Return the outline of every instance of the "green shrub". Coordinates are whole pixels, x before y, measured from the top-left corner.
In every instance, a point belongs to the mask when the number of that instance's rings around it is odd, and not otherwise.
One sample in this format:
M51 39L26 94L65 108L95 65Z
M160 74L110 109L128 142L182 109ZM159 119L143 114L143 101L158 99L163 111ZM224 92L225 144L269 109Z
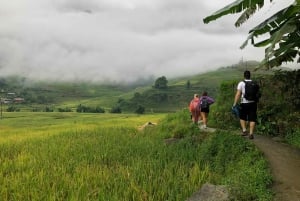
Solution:
M190 116L190 112L186 109L182 109L184 110L178 112L169 114L159 125L159 132L166 138L172 138L170 137L177 138L182 138L199 134L199 129L198 125L194 124L191 119Z
M145 110L145 107L141 106L143 105L138 105L137 110L136 108L135 113L140 114L144 114Z
M85 106L81 104L79 106L78 104L76 111L80 113L105 113L105 110L102 108L98 106L95 108L87 106Z
M121 107L119 106L115 106L111 108L110 112L113 113L122 113Z

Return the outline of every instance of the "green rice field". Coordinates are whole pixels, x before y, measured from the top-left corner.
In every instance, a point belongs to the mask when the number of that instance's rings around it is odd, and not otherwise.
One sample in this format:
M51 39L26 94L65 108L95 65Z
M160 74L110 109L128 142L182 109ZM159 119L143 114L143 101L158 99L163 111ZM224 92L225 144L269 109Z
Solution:
M198 165L190 159L195 157L195 148L187 149L181 146L165 146L161 136L136 130L146 122L158 122L164 115L157 114L153 115L99 114L55 113L4 113L4 118L0 120L0 194L1 200L14 200L31 201L52 200L50 201L81 200L117 201L124 200L184 200L195 190L208 175L208 171L201 171Z
M45 112L41 113L34 112L4 112L0 124L0 201L185 201L205 183L219 184L228 186L235 200L255 200L270 201L272 197L268 187L272 181L265 161L261 153L252 145L238 136L229 132L219 131L213 134L200 132L198 128L190 122L189 112L184 111L171 114L148 114L144 115L130 114L102 114ZM150 126L143 130L139 128L147 122L157 123L157 126ZM172 139L175 135L181 137L174 143L167 143L166 138Z

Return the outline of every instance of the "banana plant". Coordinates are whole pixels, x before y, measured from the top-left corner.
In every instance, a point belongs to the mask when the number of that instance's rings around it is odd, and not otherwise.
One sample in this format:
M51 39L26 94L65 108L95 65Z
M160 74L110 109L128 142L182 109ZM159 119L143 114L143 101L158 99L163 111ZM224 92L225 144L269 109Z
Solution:
M249 35L245 42L241 45L241 49L245 48L250 40L253 46L258 47L265 47L265 57L260 63L259 67L263 67L271 68L276 66L280 66L283 62L292 62L296 61L300 64L300 0L295 0L292 4L282 9L249 31ZM264 6L265 0L237 0L203 19L206 24L223 16L230 14L242 13L235 23L236 28L240 26L245 22L258 10ZM268 35L263 41L255 40L260 36L265 36ZM270 0L271 2L275 0Z

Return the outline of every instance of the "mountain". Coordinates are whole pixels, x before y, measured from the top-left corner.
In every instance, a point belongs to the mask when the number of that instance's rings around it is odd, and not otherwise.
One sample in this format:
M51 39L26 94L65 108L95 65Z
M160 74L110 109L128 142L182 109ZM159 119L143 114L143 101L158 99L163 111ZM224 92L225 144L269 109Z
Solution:
M149 81L142 83L138 86L134 85L107 85L95 83L72 82L37 82L24 78L16 77L0 78L0 87L2 99L13 100L13 98L23 98L24 102L14 106L21 108L18 110L24 110L29 111L33 110L38 111L43 111L45 107L58 108L69 108L74 112L79 104L91 107L101 107L108 111L113 107L120 107L123 112L134 112L138 106L144 107L147 112L173 112L187 106L194 93L200 94L206 90L211 97L216 97L221 83L227 80L232 80L241 79L245 69L254 69L258 63L254 61L249 61L230 66L222 67L217 70L202 74L197 74L193 76L184 77L168 80L167 88L163 89L157 89L153 87L154 83L151 85ZM267 73L263 71L255 71L254 75L258 73Z

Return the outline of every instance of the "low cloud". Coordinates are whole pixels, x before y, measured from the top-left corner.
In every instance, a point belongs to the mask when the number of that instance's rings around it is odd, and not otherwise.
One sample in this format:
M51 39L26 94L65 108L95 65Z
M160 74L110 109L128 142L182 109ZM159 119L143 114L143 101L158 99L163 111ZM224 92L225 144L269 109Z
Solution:
M131 82L144 78L161 76L174 77L204 72L235 63L243 58L261 60L264 50L248 47L244 50L238 49L247 37L247 31L250 25L237 29L233 26L236 16L229 16L207 25L203 24L202 19L220 7L216 0L204 2L193 0L184 1L174 0L166 0L162 1L156 0L101 0L44 0L38 1L28 0L17 4L12 1L0 3L0 75L19 75L35 79L96 81ZM223 1L224 5L231 1Z

